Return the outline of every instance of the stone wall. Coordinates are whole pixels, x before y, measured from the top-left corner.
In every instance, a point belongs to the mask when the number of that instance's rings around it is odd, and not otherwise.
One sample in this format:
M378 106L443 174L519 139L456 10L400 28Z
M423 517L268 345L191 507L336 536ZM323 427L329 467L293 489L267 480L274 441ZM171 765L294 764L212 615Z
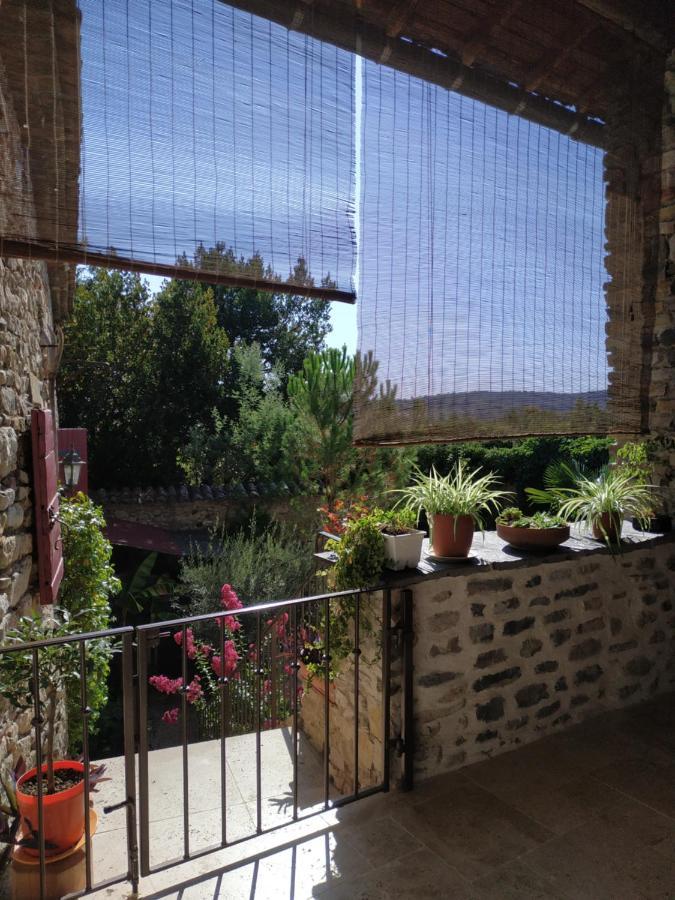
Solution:
M49 405L50 387L45 375L41 343L55 343L47 267L43 263L0 258L0 641L19 616L39 607L32 515L30 417L34 405ZM20 137L20 130L0 67L0 231L11 230L12 217L26 212L30 205L30 178ZM20 755L30 759L30 713L12 714L0 699L0 764L10 765ZM65 741L65 731L62 727L59 738Z
M654 340L652 363L651 391L652 399L650 423L651 434L659 440L654 469L656 483L662 487L664 503L671 515L675 515L675 370L675 50L666 62L662 141L662 154L658 161L655 177L660 178L661 193L658 216L659 244L657 258L657 274L655 295Z
M414 586L415 640L414 702L417 748L415 765L417 776L427 777L497 754L607 710L630 704L675 687L675 542L669 541L653 546L629 548L619 557L601 553L560 562L494 569L471 576L454 576Z
M675 537L627 544L619 557L602 550L584 550L546 558L514 559L455 569L441 577L410 576L405 586L413 591L414 619L414 710L415 778L421 780L512 749L606 711L642 701L661 691L675 690ZM353 660L347 659L331 688L329 711L332 779L336 792L352 793L354 765L354 693ZM381 661L360 667L360 787L377 784L382 778L382 701ZM324 698L320 682L303 696L302 729L314 747L323 751ZM392 650L392 739L401 735L401 662L394 639ZM391 784L396 783L401 773L396 753L392 752ZM400 592L393 587L394 623ZM480 554L480 539L473 547Z
M149 500L141 495L134 495L131 491L126 498L113 500L101 497L101 492L95 493L94 498L103 505L104 513L107 521L117 520L161 527L177 531L187 531L209 529L219 526L232 527L249 521L255 509L260 516L300 526L315 525L316 511L321 502L319 497L253 497L214 499L191 499L188 488L184 488L184 495Z
M381 629L382 593L375 592L362 599L362 616L367 614L376 629L371 636L362 635L359 669L359 790L378 785L383 780L383 698ZM330 686L329 703L330 776L336 795L348 795L354 791L354 726L355 694L354 661L351 656L341 664L339 675ZM317 675L308 687L305 679L301 710L300 727L314 748L323 754L324 746L325 696L323 679ZM400 683L395 667L393 689L395 707ZM391 726L394 733L398 727L397 718Z

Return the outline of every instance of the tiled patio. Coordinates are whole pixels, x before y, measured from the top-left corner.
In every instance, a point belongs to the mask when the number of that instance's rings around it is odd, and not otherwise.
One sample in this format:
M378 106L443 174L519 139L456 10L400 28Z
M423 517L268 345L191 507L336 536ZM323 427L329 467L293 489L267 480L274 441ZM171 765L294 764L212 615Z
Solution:
M379 795L155 875L141 882L142 898L282 900L316 897L379 900L383 898L466 898L500 900L515 898L614 900L675 898L675 695L668 695L628 711L608 714L573 729L455 773L423 783L410 794ZM127 896L117 887L97 894L100 899Z

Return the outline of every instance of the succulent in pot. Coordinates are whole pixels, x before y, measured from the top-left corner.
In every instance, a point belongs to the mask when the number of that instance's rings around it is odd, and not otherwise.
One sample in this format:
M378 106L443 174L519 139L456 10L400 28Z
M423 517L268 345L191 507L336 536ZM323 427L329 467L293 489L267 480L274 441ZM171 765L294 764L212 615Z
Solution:
M77 641L43 645L38 651L39 674L40 678L36 698L33 693L33 651L20 649L23 644L57 638L64 638L78 633L77 620L90 610L71 616L66 610L54 609L51 618L43 617L38 613L20 619L17 627L7 633L3 648L16 647L13 651L0 654L0 695L18 709L33 710L37 701L43 726L41 737L41 769L42 817L46 855L60 854L75 846L84 833L85 825L84 789L85 767L80 759L55 760L55 751L59 703L64 702L67 684L88 677L80 668L80 650ZM16 811L20 820L18 841L29 853L38 854L40 838L38 831L40 818L37 766L19 776L14 790ZM90 789L102 779L104 767L90 766L89 775Z
M383 512L378 510L374 512L381 521L381 531L384 538L385 566L391 570L398 571L407 568L416 568L421 558L423 540L426 532L416 528L416 521L417 517L414 511L406 508L400 508Z
M468 556L476 527L484 531L486 515L499 512L502 500L510 493L498 489L498 478L492 473L480 474L481 470L468 471L461 459L447 475L441 476L433 467L427 475L419 469L415 471L412 486L394 492L400 494L399 503L414 511L418 516L424 509L430 521L432 552L435 557L459 558Z
M498 536L511 546L521 549L540 549L555 547L569 539L570 533L569 524L559 516L541 512L528 517L520 509L512 507L502 511L496 520Z

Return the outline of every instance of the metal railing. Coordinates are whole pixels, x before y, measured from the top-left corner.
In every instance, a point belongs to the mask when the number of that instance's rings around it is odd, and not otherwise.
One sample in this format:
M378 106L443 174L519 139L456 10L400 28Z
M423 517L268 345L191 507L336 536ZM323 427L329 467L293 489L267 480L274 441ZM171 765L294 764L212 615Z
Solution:
M385 588L334 592L166 621L0 647L0 667L6 654L24 653L30 673L37 780L40 898L47 896L48 850L43 827L45 787L43 698L46 685L41 677L40 654L54 645L73 645L79 660L79 711L81 716L84 795L84 888L67 896L73 898L128 880L135 892L143 876L239 843L299 820L301 807L299 796L300 668L309 664L323 689L320 702L323 712L323 736L317 785L322 801L302 807L304 817L389 789L391 748L405 757L402 787L412 787L412 593L403 590L392 622L392 591ZM121 647L124 765L124 801L102 808L105 814L125 807L127 871L105 881L94 882L90 801L91 788L87 664L89 643L102 640L118 642ZM181 856L151 867L149 714L157 708L149 699L150 660L161 637L173 636L172 653L179 656L180 764L182 783L175 807L163 815L182 820ZM213 651L220 654L220 671L215 670L211 709L216 715L220 782L218 842L206 847L190 846L190 779L196 775L190 768L188 719L190 671L194 666L188 636L202 627L218 638ZM290 817L264 828L262 739L265 731L266 677L279 665L284 677L278 677L270 703L270 727L283 723L290 729ZM240 723L251 722L254 739L255 797L254 832L238 837L228 832L228 739L241 733ZM331 665L335 657L341 660L351 657L351 673L342 681L340 695L350 706L341 723L353 716L351 740L353 773L350 786L331 792ZM365 662L362 635L368 633L368 650L374 649L375 682L381 692L381 762L371 769L367 784L360 774L361 698ZM241 664L249 674L249 717L244 721L233 702L239 685L237 675L225 671L226 643L233 634L227 623L237 622L250 651ZM391 737L391 685L393 640L401 663L401 723L396 722L397 737ZM136 751L138 755L138 786L136 782ZM279 703L288 714L281 716Z
M34 736L36 771L36 790L38 817L37 828L40 898L47 896L47 849L45 845L44 808L46 766L43 748L43 695L46 688L55 686L42 684L40 654L49 648L66 645L77 647L79 661L80 711L82 723L82 752L84 795L84 845L85 889L68 895L72 898L125 881L130 881L135 892L138 884L138 861L135 805L136 799L134 744L133 630L129 627L46 639L0 647L0 666L8 654L29 654L31 671L29 692L32 697L33 718L31 722ZM92 830L90 799L91 791L91 763L89 749L89 719L91 712L88 702L87 669L87 648L89 643L103 640L121 642L122 664L125 777L125 800L103 811L110 812L117 808L126 807L127 821L127 871L100 883L93 882Z
M140 873L144 876L244 841L264 832L275 830L299 818L298 776L299 762L299 672L302 660L307 658L323 683L322 802L312 812L319 812L389 788L389 741L385 738L382 743L381 782L367 787L361 786L359 776L360 693L361 689L361 635L363 619L368 615L381 622L377 637L381 667L383 735L389 736L389 706L391 594L383 590L381 606L378 592L350 590L311 596L139 626L137 630L138 653L139 749L139 793ZM253 640L251 651L254 676L255 794L255 833L234 839L228 833L228 738L232 733L232 694L236 679L221 672L217 675L220 785L220 840L212 845L196 849L191 846L190 827L191 813L189 799L191 771L189 760L188 697L190 657L188 629L209 628L217 635L217 648L221 661L225 659L225 645L229 632L223 621L228 618L235 619ZM182 787L178 816L182 813L182 855L151 866L149 742L148 738L150 650L158 638L171 636L180 644L180 740ZM286 625L284 648L289 659L291 743L291 817L267 828L263 827L262 752L264 685L274 653L269 650L277 639L275 625L282 617ZM353 661L353 786L348 795L331 800L331 697L332 630L339 605L347 601L352 604L353 617L350 636ZM310 628L313 646L308 651L302 636Z

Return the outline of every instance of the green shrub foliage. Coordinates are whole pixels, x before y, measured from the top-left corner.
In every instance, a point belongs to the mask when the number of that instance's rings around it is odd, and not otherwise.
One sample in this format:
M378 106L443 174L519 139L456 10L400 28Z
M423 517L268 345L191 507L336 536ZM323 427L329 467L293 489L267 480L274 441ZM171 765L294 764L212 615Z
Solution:
M109 627L111 611L110 598L121 590L121 585L111 564L112 546L104 535L105 522L102 510L81 493L73 497L61 499L60 516L62 524L64 562L64 578L60 588L59 605L77 620L79 632L103 630ZM91 709L90 731L95 733L101 712L107 701L109 667L111 651L108 645L101 641L90 641L87 645L87 678L88 704ZM80 687L79 682L69 682L67 689L67 704L69 728L69 740L71 752L77 752L81 746L82 730Z

